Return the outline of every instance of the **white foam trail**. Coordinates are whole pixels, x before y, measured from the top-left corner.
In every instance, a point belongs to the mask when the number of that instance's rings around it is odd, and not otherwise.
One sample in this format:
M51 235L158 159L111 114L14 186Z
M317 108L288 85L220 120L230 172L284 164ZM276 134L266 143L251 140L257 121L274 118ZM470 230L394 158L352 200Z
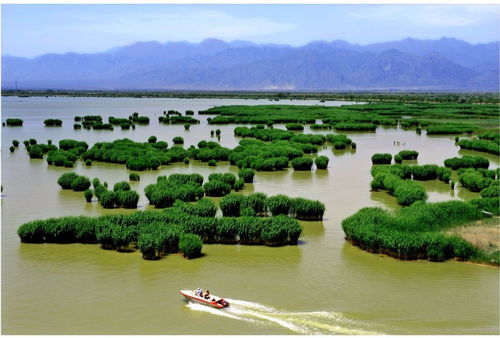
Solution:
M261 304L248 301L225 298L231 305L239 305L246 308L250 308L265 311L271 312L276 310L274 308Z
M189 302L187 306L194 310L207 312L216 315L238 320L242 320L252 322L263 325L273 323L300 334L341 334L345 335L356 334L370 335L380 333L364 330L359 328L361 323L345 318L341 313L321 311L315 312L284 312L269 306L257 303L242 300L226 299L230 304L229 308L221 309L215 309L201 304Z
M223 309L217 309L201 304L196 303L189 301L187 303L187 307L188 307L193 310L198 311L207 312L212 314L229 318L239 320L243 320L252 322L256 322L254 320L233 315Z

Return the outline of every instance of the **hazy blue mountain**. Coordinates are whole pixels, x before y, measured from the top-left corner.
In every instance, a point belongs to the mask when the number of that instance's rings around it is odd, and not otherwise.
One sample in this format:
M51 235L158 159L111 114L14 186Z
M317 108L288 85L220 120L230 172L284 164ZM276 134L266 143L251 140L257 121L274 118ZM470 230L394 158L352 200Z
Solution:
M439 53L449 59L453 62L466 67L473 67L485 63L492 62L499 63L499 42L493 42L485 44L479 44L473 45L457 39L451 38L442 38L439 40L420 40L408 38L400 41L382 43L367 45L366 48L372 51L378 52L392 48L409 53L420 55L427 54L433 52Z
M243 41L226 42L215 39L208 39L199 43L179 42L138 42L128 46L116 47L102 53L88 54L47 54L31 59L9 56L2 56L2 89L13 88L17 80L17 88L90 89L182 89L215 90L348 90L375 89L430 90L499 90L499 42L473 45L455 39L443 38L439 40L424 40L408 39L362 46L339 40L330 42L315 41L301 47L273 44L259 44Z

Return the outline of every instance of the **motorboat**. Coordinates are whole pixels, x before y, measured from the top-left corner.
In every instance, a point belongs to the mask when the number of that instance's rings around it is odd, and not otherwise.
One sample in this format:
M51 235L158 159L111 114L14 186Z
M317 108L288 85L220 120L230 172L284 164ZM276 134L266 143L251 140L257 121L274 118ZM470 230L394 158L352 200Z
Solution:
M199 296L196 294L196 290L179 290L180 294L184 296L186 298L193 301L206 305L216 308L221 309L229 306L229 302L228 302L222 298L211 294L209 295L208 299L204 298L203 296Z

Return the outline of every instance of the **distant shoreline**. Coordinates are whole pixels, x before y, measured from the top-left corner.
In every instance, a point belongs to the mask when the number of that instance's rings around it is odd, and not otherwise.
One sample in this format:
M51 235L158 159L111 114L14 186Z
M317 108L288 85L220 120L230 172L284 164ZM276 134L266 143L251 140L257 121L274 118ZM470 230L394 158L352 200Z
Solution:
M367 102L374 101L424 102L477 103L500 103L500 93L496 92L427 92L355 91L350 92L304 91L235 91L202 91L132 90L10 90L2 90L1 96L36 97L46 96L51 97L59 96L66 97L117 97L140 98L183 98L187 99L198 98L241 99L268 99L273 101L286 100L361 101Z

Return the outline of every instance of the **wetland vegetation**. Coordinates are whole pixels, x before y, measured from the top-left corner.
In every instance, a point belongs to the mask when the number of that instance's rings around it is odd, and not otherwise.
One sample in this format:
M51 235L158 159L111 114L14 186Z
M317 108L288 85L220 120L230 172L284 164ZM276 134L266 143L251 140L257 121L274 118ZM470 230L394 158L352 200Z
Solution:
M170 253L182 252L186 258L195 258L201 254L202 241L206 243L246 244L276 246L296 244L303 229L298 222L286 216L266 217L216 218L213 212L214 208L207 200L202 199L193 206L188 207L184 204L177 204L173 207L160 212L152 211L141 211L128 215L114 215L95 217L86 216L54 218L29 222L19 227L18 234L22 242L29 243L100 243L103 249L107 249L127 252L139 249L143 255L143 259L154 260Z
M466 103L428 103L380 102L376 103L335 107L278 105L240 106L223 106L200 110L199 115L214 115L207 118L208 125L253 124L253 127L236 126L233 131L235 136L242 138L234 149L224 147L218 142L201 140L197 145L183 148L184 138L176 135L172 140L174 147L154 136L148 137L145 143L125 138L109 142L96 142L91 147L85 142L69 139L59 140L59 147L50 144L38 144L33 138L24 142L30 158L46 158L48 165L72 167L78 159L90 166L93 161L122 164L132 171L157 170L175 162L190 164L191 159L215 166L223 160L239 168L238 177L231 173L212 173L206 182L201 174L177 174L157 177L156 183L147 185L144 192L150 204L157 208L168 208L160 215L171 214L202 218L214 218L217 207L203 196L222 197L219 204L224 218L211 230L212 236L199 231L180 231L178 221L171 219L172 227L158 226L156 231L150 225L121 231L132 239L114 242L100 232L91 236L105 248L137 247L146 259L154 259L171 252L181 252L188 258L200 256L202 242L239 243L243 237L242 243L276 245L296 243L298 237L285 231L279 224L289 224L285 219L322 220L326 205L318 201L278 195L268 197L260 193L243 194L235 193L254 181L255 173L293 168L296 172L328 169L330 158L324 155L310 157L328 144L337 151L357 148L356 143L346 135L335 133L316 133L318 131L376 132L378 128L397 128L425 130L427 134L470 134L481 131L477 139L455 139L460 148L498 153L498 131L491 128L490 121L498 116L498 109L492 105L477 105ZM389 153L372 154L372 191L385 190L404 208L394 214L378 209L363 210L343 222L346 239L370 251L383 252L405 259L424 258L438 261L454 257L465 260L478 257L482 254L462 240L417 229L415 214L462 213L464 218L440 226L444 228L478 219L481 210L498 214L492 201L499 196L498 172L487 169L490 163L486 158L468 155L446 159L443 167L434 164L422 165L406 165L402 161L416 161L420 153L415 150L401 150L393 156L396 164L391 165L393 155ZM86 202L91 202L94 196L103 208L136 208L140 197L126 181L115 183L112 190L95 178L92 190L89 178L66 172L57 181L62 188L83 191ZM455 169L460 186L481 194L482 199L470 203L426 204L428 195L423 185L417 181L439 180L453 186L452 176ZM105 124L101 115L75 116L75 124L87 129L135 128L135 124L149 125L150 118L135 112L127 118L110 116ZM192 109L184 114L170 108L159 117L160 124L183 124L187 132L191 125L200 123ZM372 223L381 221L389 229L394 224L399 224L395 231L383 230L376 242L369 244L366 239L373 235ZM274 238L256 217L268 215L274 220L267 223L276 233ZM397 247L406 235L412 238L406 248ZM242 230L241 219L245 219L255 228ZM61 120L47 119L45 125L63 125ZM138 173L130 173L129 181L140 181ZM24 242L31 237L22 230L19 235ZM221 129L211 131L220 141ZM317 130L314 134L303 133L306 129ZM285 129L275 128L275 124L284 124ZM225 232L224 236L218 237L212 234ZM403 231L406 224L413 232ZM424 243L416 249L414 242ZM71 241L80 242L73 234ZM109 224L97 218L99 224ZM105 225L99 225L100 231L104 231ZM442 228L436 224L432 231ZM354 225L358 221L361 232ZM35 221L40 225L47 221Z
M498 333L497 299L498 269L454 261L498 265L498 165L496 154L460 147L461 140L494 141L498 131L497 107L485 104L469 109L472 94L464 94L464 101L434 103L429 101L446 99L444 94L430 94L423 104L408 94L403 103L380 101L355 108L314 106L331 102L278 102L213 100L54 98L5 98L4 118L23 118L23 127L3 129L2 253L6 255L2 305L5 310L5 331L16 333L88 332L82 317L97 318L119 306L116 327L103 320L93 320L102 332L157 332L165 323L158 320L142 327L132 320L138 312L167 312L167 317L181 326L187 313L175 307L165 310L165 300L174 304L179 301L177 292L166 292L164 297L149 297L147 289L176 290L204 276L211 276L207 283L221 285L220 294L253 301L263 299L302 322L304 307L327 312L326 324L344 314L370 330L377 326L383 333L449 334L451 326L455 333ZM274 122L267 118L278 114L278 107L269 113L264 122L238 125L207 124L207 119L220 116L197 113L215 105L263 104L267 106L280 103L310 105L294 108L298 121ZM475 125L478 129L471 134L428 135L427 127L446 123ZM72 172L91 181L91 186L83 191L63 190L56 182L62 174ZM444 159L467 156L483 157L489 161L489 167L444 167ZM173 192L156 189L160 208L149 202L145 189L150 185L180 188L180 199L172 199ZM353 131L338 132L337 123L375 124L375 132ZM83 130L83 116L100 116L102 125L108 124L115 129ZM200 121L185 131L185 123L159 123L159 118L186 115ZM303 288L304 277L311 287L291 298L276 292L276 280L288 280L283 292ZM223 319L233 332L255 332L254 324ZM314 160L309 170L294 170L292 162L296 157ZM371 155L388 153L395 159L388 165L371 163ZM392 287L390 298L384 285L396 285L415 276L419 276L410 291L403 287ZM210 182L224 190L225 196L207 196L203 186ZM356 318L360 307L347 296L355 294L364 300L369 311ZM371 190L370 182L378 175L394 192L385 189ZM447 302L435 302L429 307L429 289L440 299L449 299L452 290L454 307ZM256 329L263 334L286 334L288 330L268 326ZM61 128L45 128L43 121L48 118L62 119ZM146 126L128 119L135 112L150 119ZM117 279L122 289L139 290L124 297L115 292ZM210 317L211 332L220 332L221 321ZM165 156L171 159L155 168L148 161ZM189 180L171 175L196 173L203 177ZM286 123L300 123L305 130L286 130ZM412 303L412 309L391 301L392 297ZM371 320L366 318L374 313L395 321ZM249 284L257 285L251 298L244 298ZM68 315L63 324L52 314L58 311ZM342 221L353 215L358 217L341 229ZM181 136L185 144L174 145L171 138ZM98 307L86 307L103 299L111 300ZM129 304L142 304L144 296L149 299L144 309ZM445 263L412 262L408 260L450 261ZM34 281L45 290L41 293L31 286ZM328 294L338 300L334 304L326 297L317 294ZM24 306L18 295L32 300ZM362 213L363 207L382 209ZM424 191L427 199L414 199ZM79 178L81 189L89 183ZM73 130L73 124L79 124L82 130ZM56 306L48 315L47 306ZM22 208L30 203L30 213ZM28 308L32 317L24 317ZM55 243L90 243L61 245ZM236 136L236 128L244 133Z
M442 261L452 258L482 262L499 265L499 251L490 254L479 249L460 237L447 235L445 231L465 224L472 221L479 220L484 217L476 204L458 201L427 203L420 202L395 212L391 212L380 208L364 208L346 219L341 223L347 240L367 251L375 253L382 253L405 260L418 259L427 259L433 261Z

